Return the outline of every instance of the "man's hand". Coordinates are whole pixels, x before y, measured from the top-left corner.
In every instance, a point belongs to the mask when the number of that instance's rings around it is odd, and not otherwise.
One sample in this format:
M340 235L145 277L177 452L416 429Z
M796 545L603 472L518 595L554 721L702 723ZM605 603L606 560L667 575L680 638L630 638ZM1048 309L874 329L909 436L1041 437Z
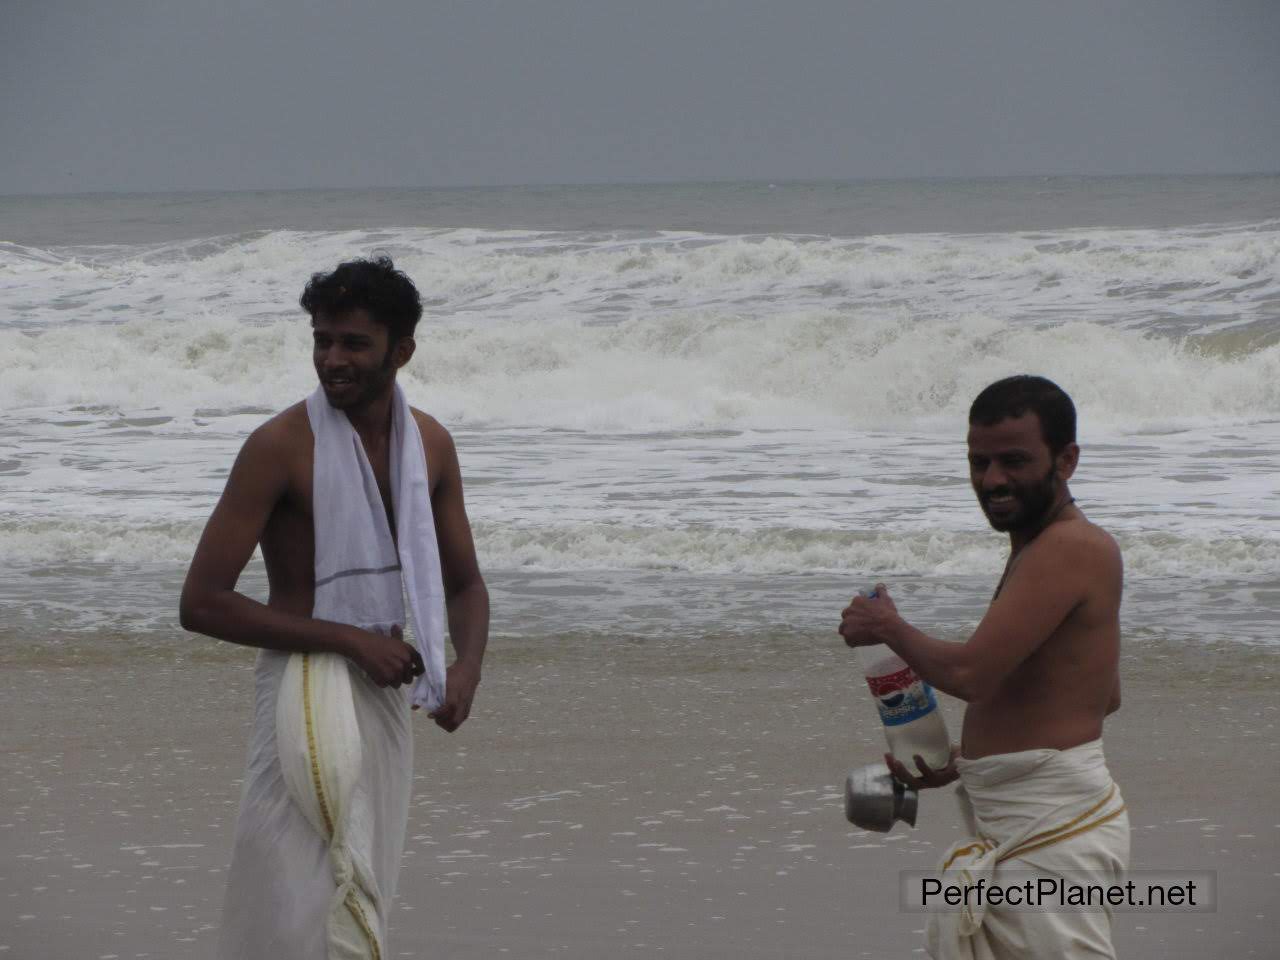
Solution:
M936 770L928 767L919 754L912 757L920 773L920 777L910 773L906 766L889 753L884 754L885 761L892 776L899 781L916 790L944 786L956 780L959 776L956 766L956 759L959 754L959 747L952 745L950 758L946 767Z
M428 715L445 731L452 733L468 718L480 676L480 669L464 661L457 661L447 668L444 704Z
M398 687L412 682L426 670L418 649L404 641L400 626L393 626L389 636L353 627L349 643L348 657L364 670L379 687Z
M842 611L842 620L838 631L845 639L846 644L851 647L867 646L882 643L888 627L899 619L896 607L883 582L875 585L876 596L873 600L860 595L853 598L849 606Z

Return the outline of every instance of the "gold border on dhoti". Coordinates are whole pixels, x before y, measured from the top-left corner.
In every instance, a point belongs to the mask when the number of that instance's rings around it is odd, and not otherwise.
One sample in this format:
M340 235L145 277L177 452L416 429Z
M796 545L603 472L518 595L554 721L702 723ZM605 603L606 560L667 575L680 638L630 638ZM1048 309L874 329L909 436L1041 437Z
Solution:
M1067 822L1026 838L997 858L996 862L1001 863L1024 854L1077 836L1103 825L1128 809L1123 803L1117 808L1090 822L1084 822L1101 810L1114 799L1117 793L1117 786L1113 783L1106 796L1088 810ZM996 849L997 844L988 837L980 838L954 851L940 869L944 872L960 858L977 852L986 853Z
M997 862L1002 862L1035 849L1039 849L1081 834L1095 828L1112 819L1126 809L1124 805L1092 823L1082 823L1102 809L1114 798L1117 792L1117 785L1113 784L1104 798L1088 810L1066 823L1026 838L1013 848L1000 856Z
M334 832L334 826L329 810L319 766L319 760L314 728L310 676L310 654L302 653L302 681L304 714L308 748L308 755L313 784L321 812L327 831L327 839L331 840Z
M1094 821L1085 824L1073 830L1061 833L1037 843L1030 843L1020 845L999 858L999 862L1048 846L1064 841L1102 826L1126 811L1127 806L1122 804L1119 808Z
M302 679L304 716L308 748L308 756L313 784L328 834L327 839L332 842L334 828L321 775L315 735L311 691L309 654L302 653ZM381 960L381 953L376 936L358 900L356 888L354 883L344 900L345 905L354 918L368 942L374 960Z

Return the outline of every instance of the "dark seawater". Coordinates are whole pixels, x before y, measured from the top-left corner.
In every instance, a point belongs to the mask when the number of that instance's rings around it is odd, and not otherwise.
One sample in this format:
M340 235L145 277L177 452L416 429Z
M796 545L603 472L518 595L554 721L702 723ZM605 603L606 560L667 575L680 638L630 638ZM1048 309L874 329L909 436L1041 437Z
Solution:
M1280 217L1280 175L1247 176L1057 177L963 180L889 180L841 182L711 183L425 189L329 190L0 197L0 240L35 246L118 243L150 243L278 229L325 231L398 227L570 230L674 230L721 234L811 234L840 237L922 232L977 233L1093 227L1146 228L1251 222Z

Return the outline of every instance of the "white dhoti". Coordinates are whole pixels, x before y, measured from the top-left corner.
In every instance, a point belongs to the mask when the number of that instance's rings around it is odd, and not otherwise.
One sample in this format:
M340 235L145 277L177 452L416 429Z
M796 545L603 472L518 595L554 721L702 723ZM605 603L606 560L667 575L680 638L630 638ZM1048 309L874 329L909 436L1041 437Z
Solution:
M219 950L223 960L329 960L330 918L339 886L331 862L330 839L317 831L293 796L282 773L277 736L277 706L290 655L266 650L259 655L255 673L255 707L248 762L226 894ZM395 895L411 793L412 745L408 697L405 689L377 688L360 669L346 665L360 730L360 774L348 801L349 849L360 851L362 879L373 889L362 891L361 906L366 898L376 905L368 920L380 940L385 929L385 913Z
M971 837L950 847L939 867L941 883L971 888L1021 885L1030 875L1107 885L1123 883L1129 856L1129 824L1124 801L1107 768L1100 739L1066 750L1042 749L956 761L961 781L957 794ZM927 937L928 953L937 960L1012 960L1016 958L1114 958L1109 906L1032 908L992 904L974 897L960 907L943 907L930 914Z
M319 390L306 402L314 438L315 590L313 616L385 634L406 623L404 598L407 594L426 671L412 689L376 686L360 668L338 654L261 652L257 662L254 723L227 890L219 950L223 960L381 960L385 956L387 923L398 877L412 786L411 702L434 710L444 698L443 593L422 438L399 386L392 406L391 489L397 536L393 541L377 483L360 441L344 414L330 407Z

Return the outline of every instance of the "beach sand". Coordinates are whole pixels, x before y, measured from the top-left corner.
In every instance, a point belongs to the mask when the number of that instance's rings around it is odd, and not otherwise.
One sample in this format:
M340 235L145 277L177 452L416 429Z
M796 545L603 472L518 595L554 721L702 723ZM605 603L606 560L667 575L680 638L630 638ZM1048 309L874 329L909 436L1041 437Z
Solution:
M889 836L859 832L843 819L841 789L847 768L879 757L881 738L851 655L833 634L638 638L578 635L539 639L495 636L472 719L452 737L418 718L415 791L389 957L668 957L884 958L923 955L923 916L898 911L898 870L928 867L961 830L950 788L923 795L918 829L899 824ZM105 634L28 641L0 636L0 691L5 707L0 859L0 960L212 957L240 787L251 702L252 651L181 634L158 642ZM1122 958L1273 957L1280 875L1280 816L1276 806L1278 746L1274 651L1248 646L1178 647L1150 639L1128 644L1123 663L1124 705L1106 726L1107 757L1130 806L1134 869L1218 871L1216 912L1124 914L1114 936ZM959 703L944 704L953 735L958 737Z

